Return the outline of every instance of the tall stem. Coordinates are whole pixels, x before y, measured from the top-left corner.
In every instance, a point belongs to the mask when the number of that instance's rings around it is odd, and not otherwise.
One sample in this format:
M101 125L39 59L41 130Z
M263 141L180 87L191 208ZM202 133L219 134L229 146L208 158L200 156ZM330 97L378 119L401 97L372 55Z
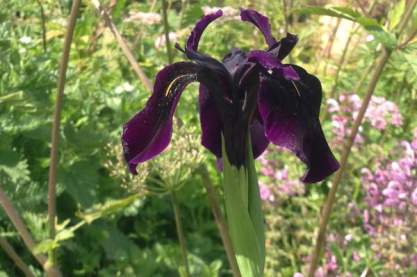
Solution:
M187 277L191 276L188 263L186 243L185 237L182 224L180 211L177 199L174 191L173 190L170 194L174 212L175 218L176 229L179 241L183 263L185 268L186 274Z
M58 87L55 105L51 136L51 141L50 162L48 184L48 209L49 231L49 235L52 240L55 238L56 230L55 231L56 215L56 181L58 158L58 150L60 134L60 129L62 105L64 94L65 83L67 67L68 67L69 56L76 20L81 0L74 0L73 2L68 24L67 30L65 35L64 48L59 70ZM49 256L50 261L54 266L55 262L55 250L51 250Z
M322 245L324 245L326 229L330 215L335 199L336 194L339 184L346 169L347 163L355 138L357 134L370 100L383 69L390 55L390 53L384 50L381 54L370 82L368 86L365 98L362 103L359 113L353 125L353 127L347 142L343 150L339 169L334 177L332 186L327 197L320 220L319 231L316 238L316 244L313 253L308 276L313 277L319 261Z
M168 59L169 64L171 64L173 62L173 58L172 49L169 36L170 30L168 19L168 5L167 0L162 0L162 8L163 18L164 30L166 46Z
M241 277L235 254L229 234L227 226L226 221L221 210L218 198L212 183L208 172L206 167L200 166L199 173L202 179L205 190L206 188L208 198L216 224L219 230L220 236L222 240L225 251L234 277Z
M35 276L31 271L26 263L21 259L12 246L8 242L5 238L0 237L0 246L6 253L19 269L28 277L35 277Z
M332 186L328 194L320 221L319 230L316 239L316 243L312 255L308 276L313 277L320 258L321 249L325 241L325 235L328 222L334 202L335 202L337 189L341 181L347 166L348 159L355 139L373 93L384 68L390 56L391 52L387 51L384 46L373 73L360 109L347 142L343 150L339 169L334 177ZM417 4L417 0L411 0L409 7L404 13L398 29L397 35L399 36L404 30L412 15L413 11Z

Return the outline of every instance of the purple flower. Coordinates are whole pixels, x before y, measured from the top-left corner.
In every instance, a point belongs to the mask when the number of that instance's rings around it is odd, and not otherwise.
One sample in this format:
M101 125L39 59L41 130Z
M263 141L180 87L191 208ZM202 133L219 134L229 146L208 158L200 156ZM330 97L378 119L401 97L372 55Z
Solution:
M254 158L258 157L266 148L269 142L288 148L307 165L308 169L302 180L307 183L320 181L338 169L339 165L327 144L318 119L322 94L320 81L297 65L282 64L282 60L288 55L298 40L295 35L289 34L278 42L272 35L268 18L253 10L243 9L241 13L241 20L254 24L262 33L268 46L267 50L257 50L246 52L235 48L220 61L198 51L199 41L206 27L213 21L222 16L222 10L204 16L196 25L190 35L184 49L176 45L191 61L174 63L165 67L157 74L153 92L144 109L135 115L124 127L122 138L125 159L128 161L130 171L135 174L137 164L147 161L165 150L170 141L172 133L172 119L181 94L187 85L196 81L200 83L199 108L202 133L202 144L220 159L222 155L222 135L224 139L226 152L230 163L238 167L243 166L246 161L246 149L249 132Z

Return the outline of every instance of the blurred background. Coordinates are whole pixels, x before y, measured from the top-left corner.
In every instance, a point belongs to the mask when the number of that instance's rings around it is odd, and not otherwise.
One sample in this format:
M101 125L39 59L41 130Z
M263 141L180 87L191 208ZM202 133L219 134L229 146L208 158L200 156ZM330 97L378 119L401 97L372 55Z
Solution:
M58 246L58 263L64 276L186 276L176 230L175 211L181 220L186 247L189 270L192 276L232 276L211 211L203 182L210 182L222 193L221 176L213 156L200 145L200 130L197 106L198 85L190 85L183 94L178 109L173 141L168 149L158 158L139 167L139 176L130 175L123 160L120 139L123 124L143 107L151 91L131 66L109 26L106 14L125 40L140 68L151 82L158 71L172 61L185 60L182 53L173 48L174 43L184 44L196 21L204 14L222 8L225 16L208 27L200 43L200 50L220 60L234 47L245 50L266 48L263 37L254 27L239 20L239 7L252 7L269 17L274 35L279 38L290 32L298 35L299 43L284 62L298 64L321 79L323 89L321 113L322 126L334 153L339 157L362 101L382 46L395 48L381 75L353 147L346 174L341 184L329 227L323 258L316 276L368 276L417 276L417 121L417 9L400 37L393 35L410 1L373 0L337 1L281 0L224 1L166 0L167 24L164 24L163 1L101 1L101 13L91 1L83 1L77 20L67 76L62 116L61 140L59 152L57 208L60 238L53 247L48 241L47 192L51 126L63 40L72 0L0 0L0 185L19 211L39 245L37 251L44 252ZM267 228L267 259L265 276L301 276L306 270L312 250L321 206L329 189L330 181L306 185L298 181L305 169L302 163L286 151L271 145L257 163ZM0 209L0 238L8 241L36 276L42 276L41 268L24 245L4 212ZM0 276L24 276L5 252L0 250ZM338 16L317 15L324 11L303 8L309 6L325 8L330 6L350 7L340 11ZM164 37L167 33L170 41L169 51Z

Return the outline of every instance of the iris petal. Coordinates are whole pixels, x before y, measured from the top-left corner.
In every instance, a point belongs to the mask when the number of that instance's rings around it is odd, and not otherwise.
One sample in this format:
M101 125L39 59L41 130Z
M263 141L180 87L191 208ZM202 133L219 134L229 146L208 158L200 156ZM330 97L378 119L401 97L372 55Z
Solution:
M295 46L298 41L298 37L297 36L290 33L287 33L286 37L281 39L278 43L270 48L268 52L270 53L280 60L283 60L291 51Z
M322 94L320 81L300 67L292 65L300 77L300 81L295 81L287 80L281 76L263 78L260 86L258 98L258 109L264 123L267 138L273 143L286 148L290 150L294 153L306 164L308 169L301 180L306 183L318 182L331 174L339 168L339 165L332 153L325 138L318 119Z
M251 62L256 62L261 65L264 69L274 71L278 74L282 75L285 79L290 80L299 80L299 77L296 71L289 65L285 65L281 63L279 59L277 59L274 55L266 51L257 50L251 51L248 55L248 60Z
M253 155L255 159L261 155L265 150L267 147L269 143L269 141L265 135L265 130L263 124L257 119L253 119L252 124L251 122L249 131L250 130L252 145Z
M223 126L221 115L217 109L215 99L211 95L208 90L204 85L200 85L199 99L200 119L201 126L202 132L202 145L214 154L217 158L221 158L222 154L221 138L221 134Z
M212 22L223 15L223 14L222 10L218 10L217 12L206 15L201 18L197 23L191 33L187 41L186 45L186 49L197 51L199 42L202 35L206 27Z
M172 119L179 99L182 92L188 84L196 80L196 74L198 69L195 64L187 62L180 62L168 66L161 70L157 75L152 96L148 100L144 109L138 113L124 125L122 137L123 149L125 158L129 165L130 172L136 174L136 165L152 158L162 152L168 145L171 139L172 133Z
M250 22L253 24L261 31L264 36L265 40L269 47L271 47L277 43L276 39L272 36L271 30L271 26L267 17L261 14L254 10L248 9L242 9L241 12L240 17L241 15L241 20L244 21Z

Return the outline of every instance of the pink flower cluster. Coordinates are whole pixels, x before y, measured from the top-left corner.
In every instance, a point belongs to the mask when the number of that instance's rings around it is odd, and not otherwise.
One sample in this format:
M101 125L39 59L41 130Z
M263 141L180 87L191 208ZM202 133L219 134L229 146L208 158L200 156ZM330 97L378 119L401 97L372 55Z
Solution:
M327 109L331 116L332 124L332 131L335 137L333 142L335 145L339 145L344 142L349 133L355 118L357 117L362 101L360 97L357 94L349 93L341 94L338 99L327 99ZM402 117L396 104L381 97L373 96L370 102L364 118L364 123L367 123L375 129L381 131L387 128L389 125L398 126L402 126ZM356 144L362 144L364 141L364 137L362 133L362 128L361 128L355 140Z
M362 170L362 182L366 192L365 198L367 207L363 214L364 228L370 235L372 239L372 248L378 255L388 269L395 270L410 267L417 269L417 254L411 256L410 253L415 253L414 247L417 243L417 236L415 232L417 229L417 128L414 132L414 137L411 142L403 141L398 146L395 152L395 158L377 161L376 170L372 171L366 168Z
M267 149L259 159L261 166L260 170L262 174L264 179L262 179L259 185L260 189L260 195L262 200L270 202L274 202L279 201L285 199L290 196L296 195L300 195L304 193L304 185L298 180L289 178L288 173L288 168L284 166L276 159L272 158L272 154Z

